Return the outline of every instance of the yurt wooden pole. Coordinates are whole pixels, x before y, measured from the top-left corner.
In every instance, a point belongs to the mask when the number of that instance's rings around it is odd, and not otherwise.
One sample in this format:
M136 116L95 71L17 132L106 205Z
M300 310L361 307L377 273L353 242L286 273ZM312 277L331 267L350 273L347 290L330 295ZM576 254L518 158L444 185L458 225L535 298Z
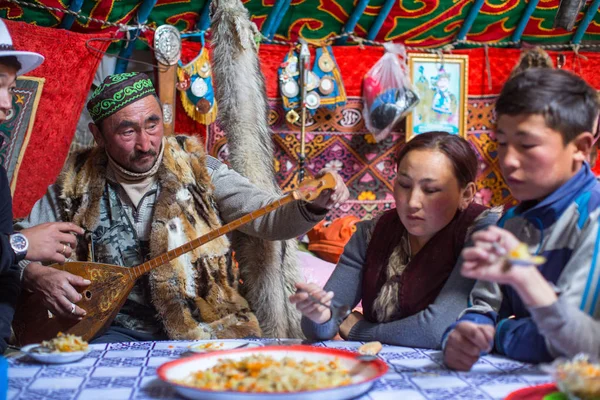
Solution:
M72 26L75 21L75 16L74 16L70 14L65 14L59 26L59 28L69 30ZM80 11L83 4L83 0L71 0L70 4L69 5L69 10L74 12L78 12Z
M386 0L379 13L376 19L370 29L367 35L367 40L374 40L379 32L385 20L388 16L396 0Z
M540 0L529 0L526 8L524 13L521 18L512 36L512 42L519 42L530 18L534 12Z
M343 33L353 32L360 18L363 14L370 1L371 0L359 0L357 4L345 25L343 29ZM336 45L344 45L347 41L347 37L337 39Z
M135 46L135 42L140 32L137 28L131 31L133 39L126 43L125 47L121 49L119 56L121 58L117 59L115 69L115 73L124 73L127 69L128 63L133 53ZM143 0L138 10L137 15L137 20L139 24L145 24L149 16L157 1L158 0Z
M266 36L267 38L272 39L275 35L276 34L278 29L282 22L285 15L291 4L291 0L283 0L283 4L278 13L273 24L271 26L270 32Z
M476 0L470 9L457 36L457 40L465 40L466 36L470 30L485 1L486 0Z
M583 37L586 31L590 24L593 20L600 6L600 0L594 0L590 5L578 27L573 37L572 42L574 44L580 44Z
M210 17L209 12L210 8L211 0L206 0L205 4L201 11L199 19L196 25L196 29L201 31L205 31L209 28L210 24Z
M286 0L277 0L271 9L268 16L263 25L261 30L263 35L266 37L272 32L272 27L275 23L282 7Z

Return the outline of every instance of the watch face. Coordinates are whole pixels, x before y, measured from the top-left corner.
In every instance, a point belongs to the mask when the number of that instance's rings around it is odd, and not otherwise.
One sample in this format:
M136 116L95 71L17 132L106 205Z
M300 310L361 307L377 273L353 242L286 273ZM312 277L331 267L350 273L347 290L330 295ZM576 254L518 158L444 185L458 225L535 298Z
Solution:
M11 244L11 246L14 250L18 252L22 252L26 250L27 248L27 241L25 237L21 234L16 234L11 236L10 240Z

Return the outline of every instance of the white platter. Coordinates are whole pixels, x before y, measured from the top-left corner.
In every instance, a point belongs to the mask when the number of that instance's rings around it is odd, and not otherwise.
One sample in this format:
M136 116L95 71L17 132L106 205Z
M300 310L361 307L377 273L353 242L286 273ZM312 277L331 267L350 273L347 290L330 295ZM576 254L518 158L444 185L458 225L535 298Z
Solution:
M53 364L61 364L73 362L77 361L83 358L90 350L73 352L61 352L43 353L34 351L30 351L35 348L41 345L39 344L31 344L21 348L21 351L25 353L37 361L42 363Z
M182 396L189 399L216 400L256 400L260 399L279 400L311 400L315 399L338 400L351 399L359 396L370 390L375 381L383 376L388 370L387 364L379 359L373 361L365 362L358 369L358 373L352 377L352 384L328 389L297 392L275 393L254 393L206 390L183 385L174 382L185 378L194 372L211 368L221 359L241 359L248 356L258 354L270 356L277 360L286 357L292 357L298 360L321 361L339 360L342 366L350 370L360 362L355 358L358 354L343 350L311 346L297 345L295 346L270 346L204 353L166 363L158 368L157 373L160 379L172 385L177 392Z

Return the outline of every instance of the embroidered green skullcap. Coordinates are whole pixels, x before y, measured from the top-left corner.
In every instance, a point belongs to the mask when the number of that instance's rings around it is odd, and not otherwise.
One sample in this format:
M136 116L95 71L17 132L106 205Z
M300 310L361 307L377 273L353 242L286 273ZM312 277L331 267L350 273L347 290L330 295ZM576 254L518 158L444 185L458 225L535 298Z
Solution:
M96 88L87 104L87 108L95 124L99 123L106 118L132 103L145 97L156 93L153 84L147 75L143 73L132 72L111 75L106 78L99 87Z

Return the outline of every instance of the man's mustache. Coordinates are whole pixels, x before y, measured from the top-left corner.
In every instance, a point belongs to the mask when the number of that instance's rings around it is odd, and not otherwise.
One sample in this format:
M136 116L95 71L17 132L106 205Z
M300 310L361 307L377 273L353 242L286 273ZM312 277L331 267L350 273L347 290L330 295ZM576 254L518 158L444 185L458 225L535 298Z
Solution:
M150 150L146 152L135 150L134 154L133 155L130 159L132 161L137 161L145 157L146 156L151 156L155 157L157 156L157 152L153 150Z

